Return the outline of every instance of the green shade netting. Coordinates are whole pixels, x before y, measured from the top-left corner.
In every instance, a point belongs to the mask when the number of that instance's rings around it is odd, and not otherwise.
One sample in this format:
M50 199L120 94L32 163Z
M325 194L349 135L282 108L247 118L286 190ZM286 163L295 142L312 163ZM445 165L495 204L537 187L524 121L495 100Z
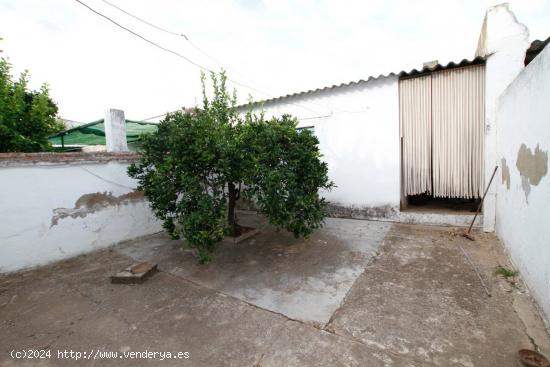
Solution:
M63 137L63 143L65 146L70 145L106 145L105 138L105 133L104 120L102 119L70 129L64 132L49 137L50 144L61 146ZM139 141L141 135L157 132L158 124L138 121L126 120L126 134L128 143Z

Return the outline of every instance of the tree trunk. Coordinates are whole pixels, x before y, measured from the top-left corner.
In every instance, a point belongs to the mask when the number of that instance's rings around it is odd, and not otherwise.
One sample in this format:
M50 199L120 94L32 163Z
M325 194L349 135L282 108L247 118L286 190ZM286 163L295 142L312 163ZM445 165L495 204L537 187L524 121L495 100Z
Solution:
M227 219L229 230L229 234L233 236L237 236L238 227L236 223L235 214L235 208L237 197L237 191L235 185L232 183L228 183L228 214Z

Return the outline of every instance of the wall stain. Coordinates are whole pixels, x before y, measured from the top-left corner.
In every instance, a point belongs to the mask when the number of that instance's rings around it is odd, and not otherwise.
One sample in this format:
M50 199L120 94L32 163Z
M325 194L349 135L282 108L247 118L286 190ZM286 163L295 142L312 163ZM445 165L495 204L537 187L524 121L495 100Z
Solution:
M502 184L506 184L507 191L508 189L509 191L511 183L510 180L510 170L508 166L505 158L502 158L501 161L502 182Z
M521 178L521 185L523 190L524 190L526 198L526 202L528 203L528 197L530 193L531 189L531 185L530 185L527 177L522 175Z
M543 177L548 173L548 152L540 149L538 143L533 153L525 144L522 144L519 149L516 164L522 179L522 187L525 193L527 203L528 201L528 196L531 190L531 185L537 186Z
M69 217L74 218L83 218L102 209L113 206L125 205L144 200L144 193L136 190L119 196L115 196L110 192L83 194L75 203L74 208L59 208L53 209L53 213L50 228L58 224L59 220Z

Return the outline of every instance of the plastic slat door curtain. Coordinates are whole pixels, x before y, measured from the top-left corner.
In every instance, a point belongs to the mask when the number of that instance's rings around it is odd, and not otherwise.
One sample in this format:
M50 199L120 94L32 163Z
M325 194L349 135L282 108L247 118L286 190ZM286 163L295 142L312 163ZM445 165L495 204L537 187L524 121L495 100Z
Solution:
M400 111L403 163L403 187L405 195L415 195L421 193L431 194L435 197L454 198L479 198L482 192L483 185L484 95L484 86L485 70L483 65L478 65L436 72L429 75L400 81ZM426 168L427 156L430 157L428 170ZM429 114L425 111L428 104L430 108ZM426 101L428 94L430 102Z
M399 82L400 116L400 127L402 142L402 179L405 195L414 195L432 192L431 153L431 108L431 75L403 80Z
M483 151L484 87L484 66L473 66L438 72L432 75L433 113L433 191L434 197L463 198L479 198L482 192Z

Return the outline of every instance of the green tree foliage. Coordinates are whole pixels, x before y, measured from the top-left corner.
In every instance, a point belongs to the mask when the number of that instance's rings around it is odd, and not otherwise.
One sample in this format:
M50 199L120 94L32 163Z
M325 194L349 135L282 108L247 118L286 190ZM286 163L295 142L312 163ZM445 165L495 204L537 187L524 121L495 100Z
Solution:
M48 140L48 136L65 128L56 118L58 108L49 96L48 86L44 85L37 91L28 91L28 74L25 70L17 80L12 80L11 66L5 58L0 58L0 152L35 152L53 150Z
M289 116L267 120L251 113L241 116L236 111L236 97L227 93L225 76L222 72L219 80L212 74L213 96L210 100L206 95L203 75L204 106L191 112L182 111L170 114L160 123L157 133L144 137L140 160L128 168L129 175L138 180L139 186L149 200L157 217L164 221L164 226L174 238L185 237L187 244L196 249L200 263L208 262L216 243L226 234L235 235L241 230L235 219L235 203L242 196L254 200L259 210L264 213L273 225L291 231L296 237L309 235L322 225L325 213L325 200L319 196L319 189L329 189L334 185L328 179L326 163L322 162L317 139L310 131L296 131L297 121Z

